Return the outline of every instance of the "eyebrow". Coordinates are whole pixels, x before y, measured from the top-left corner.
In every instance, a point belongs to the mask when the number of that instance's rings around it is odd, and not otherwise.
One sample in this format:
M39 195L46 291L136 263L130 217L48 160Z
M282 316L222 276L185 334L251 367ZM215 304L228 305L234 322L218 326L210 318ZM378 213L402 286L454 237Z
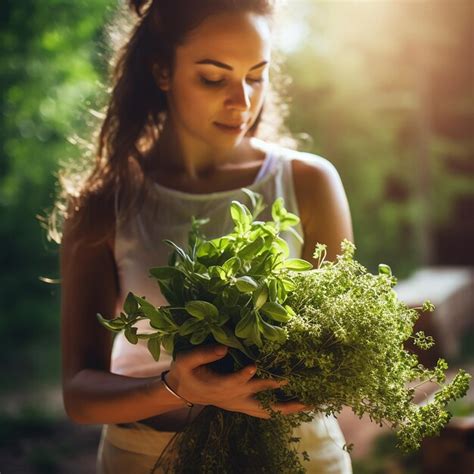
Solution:
M198 61L194 64L200 64L211 65L224 69L228 70L233 71L233 68L231 66L216 60L210 59L205 59ZM268 64L268 61L265 60L251 67L250 70L254 70L262 67L263 66Z

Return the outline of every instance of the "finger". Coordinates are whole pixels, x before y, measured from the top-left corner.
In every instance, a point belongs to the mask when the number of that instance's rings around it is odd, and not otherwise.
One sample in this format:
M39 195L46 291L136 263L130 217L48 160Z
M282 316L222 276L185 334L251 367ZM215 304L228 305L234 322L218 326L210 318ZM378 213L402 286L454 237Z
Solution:
M186 352L178 353L176 360L176 364L185 369L192 370L198 367L215 361L223 358L227 353L228 347L221 345L214 345L210 346L201 346Z
M257 400L250 398L245 408L242 412L251 416L263 419L269 419L271 416L269 412L262 407L262 405Z
M256 367L253 363L231 374L222 376L221 379L223 382L229 385L242 385L246 383L255 375L256 371Z
M267 390L278 389L289 383L285 380L278 381L276 380L268 380L256 379L254 380L250 380L248 383L251 393L256 393Z
M304 411L310 411L313 409L306 405L299 402L283 402L272 405L272 409L275 411L280 411L283 415L287 415Z

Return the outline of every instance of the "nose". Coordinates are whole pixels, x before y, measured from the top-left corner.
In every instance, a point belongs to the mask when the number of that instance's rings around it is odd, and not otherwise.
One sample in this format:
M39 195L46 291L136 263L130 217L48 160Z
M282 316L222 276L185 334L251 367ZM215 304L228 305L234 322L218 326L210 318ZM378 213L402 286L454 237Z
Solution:
M235 84L230 88L228 97L226 99L225 103L226 107L232 109L236 110L245 111L250 108L251 89L249 85L245 82L241 82Z

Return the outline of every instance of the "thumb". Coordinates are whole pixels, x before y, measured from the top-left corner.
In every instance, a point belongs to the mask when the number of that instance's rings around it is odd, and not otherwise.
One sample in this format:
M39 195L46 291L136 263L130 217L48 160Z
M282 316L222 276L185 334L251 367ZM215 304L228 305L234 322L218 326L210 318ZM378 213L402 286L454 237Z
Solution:
M228 348L223 345L213 345L211 346L201 346L186 352L179 353L176 358L176 363L182 368L186 370L192 370L202 365L204 365L223 358L227 353Z

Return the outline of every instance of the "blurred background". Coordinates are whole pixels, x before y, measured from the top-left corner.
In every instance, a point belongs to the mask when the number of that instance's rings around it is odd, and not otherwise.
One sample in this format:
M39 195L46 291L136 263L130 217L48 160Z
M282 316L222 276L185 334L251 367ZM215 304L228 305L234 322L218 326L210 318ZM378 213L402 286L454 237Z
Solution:
M421 359L428 365L441 356L447 359L452 369L463 367L474 373L473 313L474 223L474 1L468 0L288 1L277 45L284 55L282 72L290 78L285 88L290 110L288 128L301 142L300 149L326 157L337 167L345 186L352 212L358 260L375 273L378 263L388 263L399 280L399 296L414 307L429 297L437 307L435 313L421 317L419 326L435 336L439 344ZM3 365L0 374L0 471L7 473L93 473L100 427L74 425L64 417L60 389L60 371L58 247L47 240L38 220L53 204L58 164L81 153L73 136L87 137L92 108L99 109L106 99L104 91L108 55L104 28L116 10L117 0L2 0L0 11L0 161L1 308L0 335ZM344 413L340 420L349 442L354 442L354 473L472 473L474 463L473 394L452 407L454 419L439 439L428 441L420 452L409 456L399 454L392 436Z

